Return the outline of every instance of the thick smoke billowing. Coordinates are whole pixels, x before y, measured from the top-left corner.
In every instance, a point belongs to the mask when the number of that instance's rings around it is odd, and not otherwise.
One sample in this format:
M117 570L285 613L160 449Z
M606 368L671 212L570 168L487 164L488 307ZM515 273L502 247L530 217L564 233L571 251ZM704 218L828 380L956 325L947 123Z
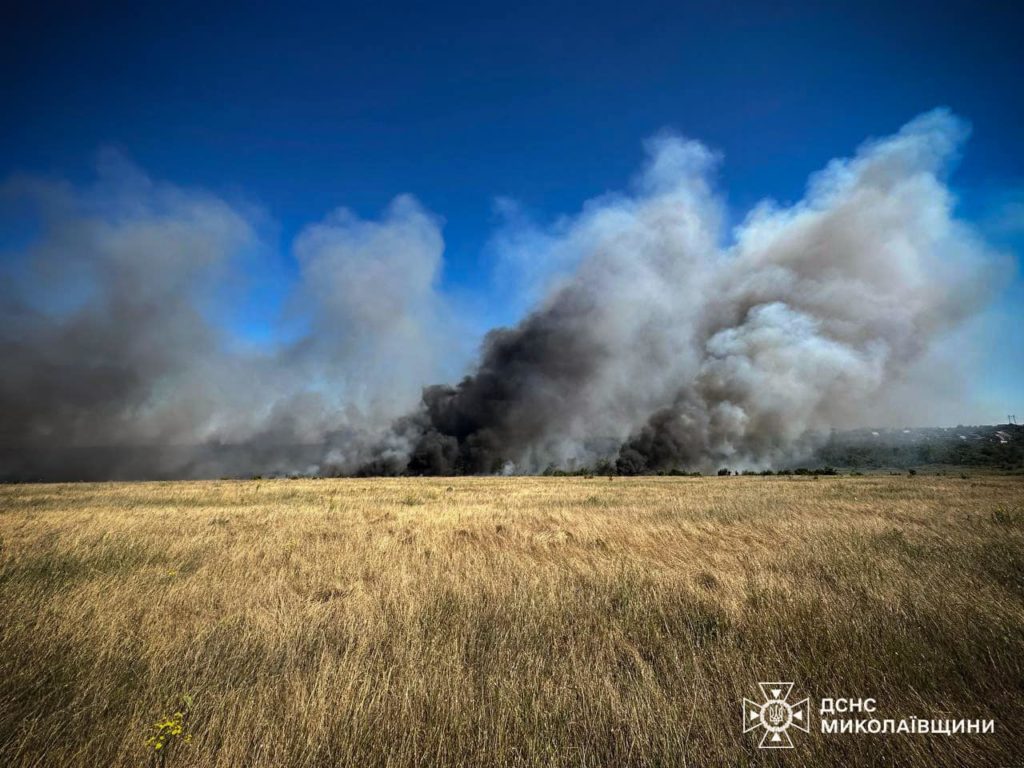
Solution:
M523 222L498 237L508 257L550 272L547 296L516 326L490 332L471 374L453 386L421 386L449 375L458 356L457 325L436 286L444 247L438 222L409 197L397 198L379 223L341 211L301 232L293 248L302 275L293 297L289 339L251 349L226 332L217 305L225 282L251 276L262 247L259 216L224 200L155 183L115 158L103 166L97 187L82 191L61 183L15 180L4 194L31 203L40 227L31 247L18 255L0 316L0 435L6 448L0 473L81 476L234 474L273 471L476 473L523 471L610 459L624 472L709 467L721 461L765 465L797 455L831 427L857 425L912 376L919 377L937 343L987 302L994 256L966 224L956 221L945 175L967 131L950 113L938 111L919 117L890 138L866 144L851 160L835 161L811 180L805 200L789 207L761 204L732 232L725 231L726 212L711 183L717 158L699 143L663 136L648 143L649 163L629 194L603 196L546 231Z
M967 131L954 116L939 110L914 120L893 137L864 146L853 160L834 162L812 180L805 200L785 209L766 203L754 210L723 246L723 211L708 181L716 158L699 144L666 137L649 144L650 160L633 195L598 199L553 236L523 238L534 246L546 242L557 264L578 253L576 270L516 328L495 331L487 338L477 370L455 387L432 387L425 391L420 435L412 434L410 472L495 472L507 467L528 471L609 457L609 443L621 472L637 472L671 468L707 468L721 461L768 464L799 453L832 426L852 425L927 353L931 344L978 309L988 296L991 257L976 236L952 216L953 201L942 176Z

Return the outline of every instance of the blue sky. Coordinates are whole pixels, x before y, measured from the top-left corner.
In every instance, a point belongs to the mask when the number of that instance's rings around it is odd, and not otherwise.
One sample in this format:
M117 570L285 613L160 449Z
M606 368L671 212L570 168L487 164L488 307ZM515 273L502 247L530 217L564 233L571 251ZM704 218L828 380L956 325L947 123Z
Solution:
M277 307L295 268L287 246L300 228L342 205L374 218L397 193L410 193L445 221L444 289L486 308L485 322L513 320L494 284L494 253L486 246L497 224L495 198L513 198L541 222L577 210L586 199L626 185L642 160L642 139L666 127L699 139L724 154L718 181L737 217L764 196L790 202L800 197L809 174L871 137L890 133L918 113L945 105L972 123L972 137L952 182L964 215L978 223L998 245L1015 250L1024 242L1024 165L1019 142L1024 132L1024 100L1020 99L1022 5L1015 3L541 3L332 4L243 4L211 9L208 3L105 3L7 8L0 29L0 104L0 176L24 171L86 180L102 147L117 147L152 176L249 202L264 210L279 247L264 255L264 281L238 323L256 334L265 314ZM1019 405L1024 366L1020 271L987 320L1005 332L1005 350L986 359L981 387L987 401Z

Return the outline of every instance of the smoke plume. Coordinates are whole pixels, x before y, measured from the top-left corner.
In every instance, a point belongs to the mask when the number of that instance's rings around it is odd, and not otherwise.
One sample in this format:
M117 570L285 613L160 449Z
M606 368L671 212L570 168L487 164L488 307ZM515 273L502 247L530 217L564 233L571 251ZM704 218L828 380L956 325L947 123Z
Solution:
M422 386L450 375L458 358L460 326L437 287L443 251L440 223L409 197L398 197L379 221L365 221L342 209L300 233L292 249L301 273L289 305L294 333L265 346L244 345L227 330L218 309L226 285L250 278L266 246L259 213L213 196L154 182L116 156L103 161L96 186L80 190L62 182L16 179L5 185L3 197L29 205L37 225L29 246L11 254L0 316L1 476L195 476L260 472L489 473L614 461L622 472L779 462L807 450L830 428L857 425L928 363L930 352L989 300L995 256L966 223L956 220L946 175L967 132L960 120L942 110L922 115L891 137L867 143L851 159L834 161L811 179L804 199L787 207L765 201L729 232L725 205L712 184L718 158L702 144L667 135L649 141L647 164L629 192L594 199L576 216L544 229L518 218L495 238L508 257L548 276L546 293L518 325L489 332L471 372L455 385Z
M264 346L245 345L226 329L224 301L253 284L267 251L259 212L207 194L154 182L115 153L102 156L96 184L79 190L64 182L23 178L9 181L0 195L30 213L34 232L29 246L4 258L8 274L0 312L0 477L85 478L214 476L224 474L316 471L329 437L344 434L350 444L378 438L382 429L417 404L422 384L444 374L451 327L436 288L443 248L439 222L409 197L397 197L379 221L364 221L342 209L300 232L293 249L301 274L290 298L286 326L299 329L284 341Z
M992 255L966 225L952 218L953 200L943 177L966 133L965 126L946 111L936 111L915 119L894 136L864 145L852 160L835 161L811 180L805 199L790 207L760 204L727 239L722 232L724 213L709 180L717 158L700 144L666 136L648 144L649 161L632 195L600 198L552 235L524 238L530 244L546 243L555 264L576 261L576 270L515 328L495 330L487 337L477 369L456 386L428 387L410 446L408 472L522 472L615 458L619 471L631 473L674 468L706 469L722 461L767 465L802 453L833 426L853 426L924 358L931 345L981 307L989 296ZM398 432L410 438L408 421Z

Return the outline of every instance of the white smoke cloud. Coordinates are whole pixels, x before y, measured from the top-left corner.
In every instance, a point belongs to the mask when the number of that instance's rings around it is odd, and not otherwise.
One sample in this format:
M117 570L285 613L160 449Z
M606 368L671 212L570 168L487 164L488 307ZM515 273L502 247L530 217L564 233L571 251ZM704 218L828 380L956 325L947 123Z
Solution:
M421 387L445 373L448 323L436 286L443 250L440 224L409 197L396 198L380 221L364 221L342 210L301 232L294 246L302 277L291 289L293 302L307 317L307 331L297 340L257 350L230 337L215 316L232 283L246 281L261 248L259 213L200 191L154 182L117 154L102 155L96 184L78 189L65 182L20 178L6 183L3 196L32 210L37 232L29 248L6 259L13 265L0 312L0 350L5 361L0 377L0 431L16 465L24 456L67 447L104 447L129 454L141 446L194 446L223 443L285 448L297 443L321 443L336 430L380 431L396 417L416 406ZM195 457L184 449L158 461L160 473L190 473ZM124 457L109 449L102 457L112 474Z
M968 131L963 123L942 109L916 118L891 138L865 144L851 161L835 161L811 182L806 199L786 210L767 204L758 207L738 229L724 265L713 277L712 299L705 308L702 376L711 381L712 400L740 406L744 422L717 435L716 452L758 455L767 436L780 450L811 430L858 425L901 379L911 375L933 346L983 307L991 296L997 258L967 225L954 219L954 201L943 177ZM919 401L929 399L928 388L917 392ZM765 430L765 420L781 426Z
M423 385L445 374L444 362L451 356L441 353L450 346L456 325L437 289L444 247L439 221L424 210L412 196L396 197L380 222L363 221L344 208L336 211L324 221L306 228L298 237L294 249L302 271L303 295L310 300L314 330L301 345L306 364L325 377L324 386L337 389L346 407L356 406L376 420L396 418L411 409L418 399Z

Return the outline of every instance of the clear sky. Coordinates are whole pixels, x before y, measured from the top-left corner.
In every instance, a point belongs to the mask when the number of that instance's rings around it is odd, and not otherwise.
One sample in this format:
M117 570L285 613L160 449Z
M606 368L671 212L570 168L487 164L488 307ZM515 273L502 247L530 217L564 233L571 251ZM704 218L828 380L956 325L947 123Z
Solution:
M513 310L495 301L493 251L486 247L496 225L495 199L512 198L543 222L577 210L586 199L626 185L642 160L642 140L666 127L699 139L723 154L719 185L737 217L764 196L785 202L799 199L809 174L872 136L889 134L918 113L944 105L971 123L973 133L952 184L961 199L960 211L1000 246L1014 250L1024 242L1024 102L1022 98L1024 5L1016 2L640 2L329 4L94 3L8 5L0 20L0 177L23 171L86 180L100 149L115 146L153 177L251 202L264 210L279 247L264 257L267 279L238 324L256 335L264 314L276 309L295 270L288 246L298 229L342 205L374 218L397 193L410 193L445 221L444 288L486 307L481 323L513 321ZM1005 333L1006 347L985 359L981 387L996 419L1004 406L1022 411L1024 301L1019 271L986 321Z

